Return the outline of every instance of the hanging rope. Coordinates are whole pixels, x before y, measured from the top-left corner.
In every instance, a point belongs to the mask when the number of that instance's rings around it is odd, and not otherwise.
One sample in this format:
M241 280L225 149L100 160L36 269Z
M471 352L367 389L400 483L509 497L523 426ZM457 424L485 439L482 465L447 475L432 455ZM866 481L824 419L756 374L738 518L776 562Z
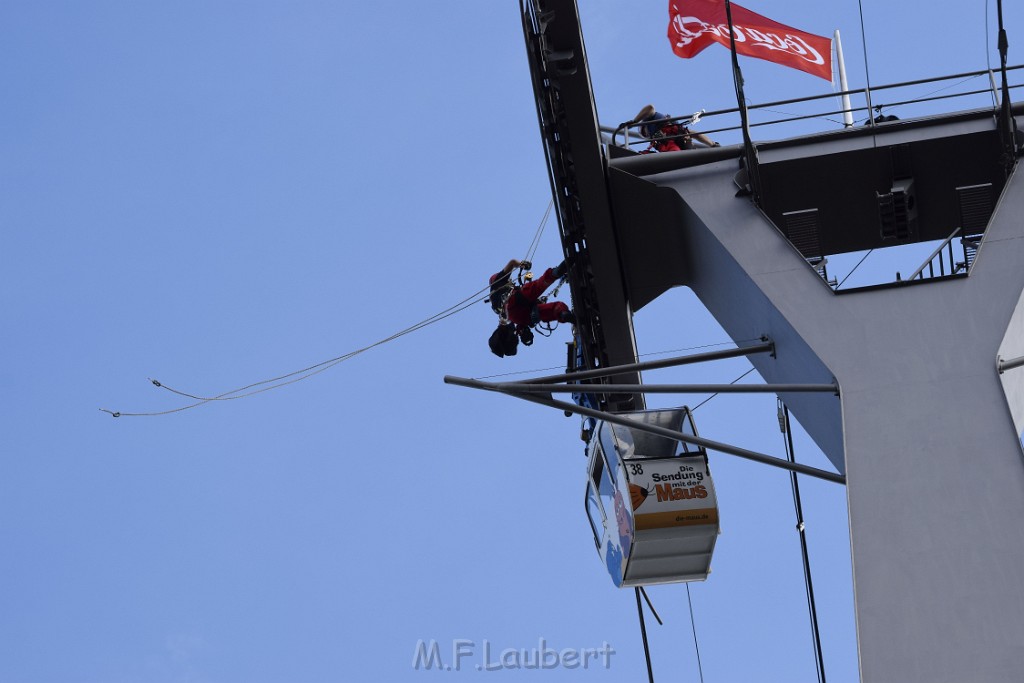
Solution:
M650 656L649 646L643 613L639 588L635 588L635 590L640 627L644 648L649 683L654 683L653 671Z
M695 626L694 614L689 584L687 581L686 585L690 616L697 662L700 679L701 683L704 681L700 655Z
M652 613L660 625L664 624L654 607L643 586L635 588L639 621L644 648L649 682L654 683L653 671L651 662L649 645L640 597L642 595ZM689 582L686 585L691 623L699 675L701 683L704 681L699 649L696 633L692 601L690 594Z
M659 625L664 625L664 623L656 610L645 589L643 586L639 586L638 588L644 599L648 607L657 621Z
M799 535L809 614L817 674L819 683L825 683L825 674L811 572L805 530L800 493L796 473L791 471L790 474L792 491L797 522L796 528ZM778 416L781 430L784 434L787 456L791 463L795 463L795 458L789 412L782 400L778 398Z
M177 408L160 411L144 412L126 412L100 408L99 410L115 417L150 417L167 415L192 409L214 402L235 400L248 397L303 381L334 367L338 364L378 346L382 345L433 324L471 307L480 301L479 297L490 290L489 284L456 304L407 328L378 341L356 350L286 374L256 382L212 396L204 396L171 387L155 379L150 378L150 382L156 387L195 402ZM551 198L528 250L526 260L531 260L538 247L553 206Z
M553 207L553 199L551 199L541 220L532 242L529 247L524 261L532 262L536 251L539 246L540 240Z
M321 373L355 356L428 326L467 309L480 301L480 295L490 290L488 285L452 306L390 336L351 352L286 374L256 382L212 396L203 396L175 389L155 379L149 379L153 385L177 395L193 400L194 403L168 410L151 412L125 412L99 408L103 411L115 417L147 417L167 415L195 408L211 402L234 400L244 398L299 382Z

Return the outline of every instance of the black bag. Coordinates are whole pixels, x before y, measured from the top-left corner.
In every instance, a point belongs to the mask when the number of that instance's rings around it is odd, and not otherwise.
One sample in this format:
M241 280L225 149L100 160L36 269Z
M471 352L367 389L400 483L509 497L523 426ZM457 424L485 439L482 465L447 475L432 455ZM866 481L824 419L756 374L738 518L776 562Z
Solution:
M529 346L533 344L534 338L534 334L530 328L524 328L519 331L519 336L522 342L525 346Z
M498 325L495 331L491 334L488 342L490 350L499 357L510 356L516 356L519 340L516 334L514 325L502 323Z
M504 306L505 300L509 292L512 288L510 273L500 273L493 275L490 284L490 293L487 299L496 315L502 316L504 312Z

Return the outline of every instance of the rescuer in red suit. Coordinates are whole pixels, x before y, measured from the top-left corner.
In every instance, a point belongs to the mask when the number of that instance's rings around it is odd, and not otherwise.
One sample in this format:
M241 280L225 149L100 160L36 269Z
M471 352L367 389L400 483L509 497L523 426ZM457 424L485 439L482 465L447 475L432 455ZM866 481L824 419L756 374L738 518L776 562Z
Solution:
M502 270L491 276L491 305L494 310L516 326L516 332L527 346L532 342L531 327L540 322L575 322L575 318L567 305L562 302L538 302L542 295L553 283L565 275L567 268L565 260L554 268L548 268L539 279L527 282L521 286L514 285L511 281L511 274L514 269L520 267L529 268L532 264L512 259ZM502 298L504 302L503 312L501 308Z
M693 139L708 147L718 147L719 143L711 141L708 137L700 133L693 133L686 127L673 122L656 122L662 119L670 118L670 115L657 112L653 106L648 104L631 121L625 122L623 126L645 123L639 128L641 135L651 141L651 146L659 152L679 151L694 148Z

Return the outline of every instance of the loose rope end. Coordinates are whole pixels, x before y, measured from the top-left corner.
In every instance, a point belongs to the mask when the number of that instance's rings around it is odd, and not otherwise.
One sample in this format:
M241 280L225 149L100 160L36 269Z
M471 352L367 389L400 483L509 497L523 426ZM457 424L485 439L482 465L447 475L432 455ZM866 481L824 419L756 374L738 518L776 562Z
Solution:
M117 418L121 416L121 413L118 411L112 411L108 409L100 408L99 410L106 413L110 414L112 417Z

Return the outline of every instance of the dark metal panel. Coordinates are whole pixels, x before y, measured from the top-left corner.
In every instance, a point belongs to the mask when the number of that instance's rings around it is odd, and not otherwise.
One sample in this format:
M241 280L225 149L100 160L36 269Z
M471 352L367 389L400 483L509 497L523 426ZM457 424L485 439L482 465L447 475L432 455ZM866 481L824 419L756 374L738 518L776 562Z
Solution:
M672 287L685 284L688 254L684 248L684 237L682 231L682 199L672 189L664 188L611 167L609 177L617 240L619 245L630 305L635 312Z
M992 130L957 136L926 137L928 129L921 129L922 138L914 142L884 145L829 154L809 154L805 157L761 164L762 198L764 211L783 232L787 233L787 212L817 210L821 249L826 254L846 253L907 243L945 239L956 226L959 212L957 187L990 183L997 195L1006 181L999 160L1000 150L997 130ZM881 227L879 195L889 194L900 180L912 180L913 205L917 219L903 239L884 238Z

